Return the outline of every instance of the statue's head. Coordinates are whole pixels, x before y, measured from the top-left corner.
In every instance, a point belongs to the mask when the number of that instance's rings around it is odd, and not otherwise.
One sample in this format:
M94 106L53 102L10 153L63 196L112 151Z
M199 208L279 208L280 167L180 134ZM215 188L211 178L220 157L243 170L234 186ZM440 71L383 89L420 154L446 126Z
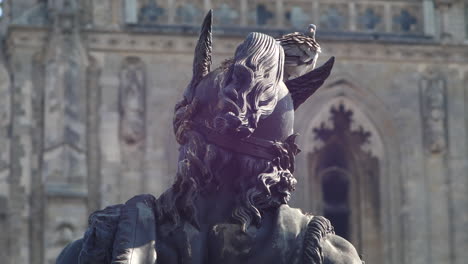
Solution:
M272 37L259 33L250 33L247 37L244 42L239 45L232 61L228 66L224 83L220 83L215 89L218 95L217 107L215 111L216 116L213 124L216 130L223 134L229 134L233 136L243 138L252 135L258 127L259 121L264 119L270 115L274 110L278 101L278 91L282 88L282 84L284 53L281 47Z
M288 203L296 182L292 174L294 170L294 157L299 151L294 141L297 136L293 134L294 110L320 86L329 75L333 61L329 62L315 71L285 83L283 81L284 52L280 44L272 37L259 33L250 33L235 51L234 58L227 61L220 67L210 73L211 55L211 11L204 21L201 35L195 53L193 77L185 92L183 100L175 107L174 128L177 140L181 144L177 177L172 190L176 193L172 208L167 212L177 223L180 217L184 217L197 227L194 202L202 193L215 192L227 185L236 191L236 205L232 213L233 218L239 221L245 229L253 223L259 225L261 221L262 210Z

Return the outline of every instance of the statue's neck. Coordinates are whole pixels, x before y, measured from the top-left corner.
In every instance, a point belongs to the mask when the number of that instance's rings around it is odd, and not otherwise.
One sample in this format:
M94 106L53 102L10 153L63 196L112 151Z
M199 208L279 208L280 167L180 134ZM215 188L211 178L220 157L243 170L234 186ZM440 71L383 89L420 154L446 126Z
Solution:
M209 225L213 225L219 223L231 221L232 217L232 212L235 207L236 194L232 188L228 187L221 187L220 189L201 194L197 199L196 204L197 205L199 222L201 223L205 223Z

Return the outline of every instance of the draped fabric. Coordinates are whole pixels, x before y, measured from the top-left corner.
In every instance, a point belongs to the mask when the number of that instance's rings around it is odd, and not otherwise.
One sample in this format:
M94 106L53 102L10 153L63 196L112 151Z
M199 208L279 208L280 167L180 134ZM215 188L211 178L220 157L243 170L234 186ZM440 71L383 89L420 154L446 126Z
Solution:
M156 199L150 195L140 195L131 199L123 205L116 205L93 213L89 219L89 226L83 238L67 246L56 260L58 264L71 264L75 263L84 264L107 263L117 264L192 263L275 263L283 264L321 263L323 259L318 241L327 234L333 232L329 221L322 217L314 217L303 213L298 209L291 208L287 205L283 205L277 208L265 211L262 223L259 227L252 226L242 233L239 223L221 223L214 226L205 234L195 228L188 223L184 223L173 232L167 233L163 232L170 223L158 224L156 214ZM195 252L201 249L201 256Z

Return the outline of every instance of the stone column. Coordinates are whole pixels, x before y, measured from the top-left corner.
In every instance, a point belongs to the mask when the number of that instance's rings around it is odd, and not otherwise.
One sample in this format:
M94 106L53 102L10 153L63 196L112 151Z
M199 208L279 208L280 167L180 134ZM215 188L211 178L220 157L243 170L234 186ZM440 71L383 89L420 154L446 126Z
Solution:
M449 1L438 1L436 3L439 10L440 32L440 37L443 41L447 41L451 39L452 37L450 30L448 27L450 23L449 18L450 20L449 13L450 3L447 2Z
M87 75L86 83L87 95L86 103L87 107L87 124L86 126L87 130L86 134L87 140L87 162L88 176L87 180L88 188L88 213L90 214L96 210L101 209L101 202L102 198L101 191L101 157L99 137L99 128L100 120L99 109L101 105L101 87L100 82L101 72L101 68L98 61L94 57L90 57L89 64L86 75Z
M392 14L391 9L392 7L390 2L385 2L384 5L384 15L383 20L385 28L385 32L387 33L391 33L393 31L392 24Z
M276 27L280 28L284 28L285 22L285 16L282 14L285 14L285 10L283 0L277 0L276 3L276 18L277 22Z
M438 12L439 23L439 27L440 39L444 42L450 42L459 40L460 38L459 34L462 34L464 30L463 31L462 19L455 19L454 14L458 17L463 17L463 12L462 7L464 1L456 0L434 0L435 6Z
M5 67L3 58L0 58L0 194L3 195L8 196L8 192L2 188L6 186L9 173L10 158L9 154L10 150L9 131L11 123L11 102L10 77L9 73Z
M84 28L88 28L92 27L93 19L92 13L93 7L92 0L81 0L80 7L80 23Z
M11 15L11 5L6 4L8 5L3 4L2 7L2 16L0 22L0 34L3 35L6 33L9 23L10 25L11 18L10 13Z
M248 26L248 18L249 12L248 7L247 0L241 0L240 3L240 22L241 26Z
M92 1L89 5L92 9L88 12L92 18L92 26L96 28L102 29L106 29L115 30L120 28L121 24L125 23L126 14L126 10L124 9L127 4L122 0L100 0L96 1ZM135 2L138 0L132 0Z
M8 224L9 202L10 192L9 194L10 162L10 138L9 134L11 123L11 85L9 72L7 71L3 57L1 55L0 62L0 226L4 227L4 230L9 230ZM0 259L7 259L8 255L10 254L8 245L9 233L6 231L0 233Z
M124 15L122 11L123 9L123 3L122 1L118 1L112 0L114 1L111 1L112 22L112 28L115 29L119 29L121 25L122 25L124 21L123 16Z
M422 78L420 85L420 100L422 120L425 161L426 190L428 197L426 204L427 208L429 224L428 228L430 256L432 263L451 263L451 246L452 248L450 226L451 222L450 207L450 177L447 165L448 155L447 110L447 91L446 82L442 76L431 72L426 76Z
M126 57L123 62L120 70L119 101L119 135L121 159L121 173L119 179L119 185L120 201L124 201L144 191L146 181L144 171L145 160L146 114L146 72L145 67L141 59L137 57Z
M8 246L9 258L7 263L29 263L29 227L28 223L29 215L29 206L28 197L30 189L32 150L32 135L31 131L33 119L31 103L33 86L31 80L31 63L33 55L31 51L20 48L15 48L13 44L9 49L9 63L12 74L11 112L10 143L10 164L8 214Z
M176 7L176 0L168 0L168 11L167 9L168 15L168 22L169 24L173 24L175 23Z
M453 259L455 264L464 264L468 258L468 233L460 230L467 230L468 224L468 142L468 119L466 118L468 113L468 74L458 69L454 69L447 72L447 87L450 87L447 92L448 102L448 121L449 155L450 183L450 194L451 204L450 208L451 212L450 216L451 220L450 226L451 230Z
M8 3L10 13L13 18L20 16L24 11L32 7L37 1L38 0L12 0L14 1L9 0ZM3 0L3 2L8 2L5 0Z
M436 25L435 15L434 4L433 0L424 0L423 4L424 24L424 32L426 35L435 36L436 32L436 28L435 23Z
M353 2L349 2L348 4L348 8L349 24L347 29L345 30L356 31L357 27L357 17L356 4Z
M53 25L49 34L45 56L44 81L44 109L43 115L44 123L42 161L42 176L44 183L46 202L45 241L47 250L45 256L47 262L54 260L62 248L71 240L82 236L87 220L87 182L86 141L86 68L88 63L87 56L80 34L80 15L79 2L75 0L64 0L62 1L54 1L55 5L49 6Z
M32 99L33 119L31 128L32 140L31 180L30 207L30 217L29 221L30 231L29 237L30 253L30 264L43 264L45 247L44 242L44 227L45 213L44 215L45 206L44 187L42 177L42 159L44 123L44 118L43 114L44 110L44 59L43 52L37 52L32 59L32 66L31 79L33 84L32 95Z
M112 28L113 18L112 12L110 12L112 3L111 1L115 1L113 0L100 0L98 1L93 1L92 4L92 17L93 27L97 28L102 29Z
M124 7L124 11L125 17L124 19L125 23L130 24L134 24L138 22L138 7L137 0L125 0Z

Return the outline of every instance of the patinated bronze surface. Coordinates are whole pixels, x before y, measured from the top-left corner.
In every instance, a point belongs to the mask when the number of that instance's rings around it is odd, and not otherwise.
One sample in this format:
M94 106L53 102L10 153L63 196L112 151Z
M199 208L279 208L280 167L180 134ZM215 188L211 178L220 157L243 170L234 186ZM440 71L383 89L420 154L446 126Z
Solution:
M211 26L212 16L211 11L205 19L195 54L192 78L181 101L177 104L173 123L175 135L180 147L178 170L173 186L158 198L148 195L138 195L124 204L110 207L92 214L89 219L89 227L83 238L67 246L58 258L57 263L258 263L361 263L354 247L341 237L334 235L333 228L328 220L323 217L304 214L298 209L290 208L288 202L296 183L293 173L295 155L299 153L299 148L294 142L296 136L293 131L294 111L321 86L330 73L334 62L333 58L322 66L301 76L284 82L283 77L285 55L282 46L272 37L259 33L252 33L238 46L233 58L211 72Z

